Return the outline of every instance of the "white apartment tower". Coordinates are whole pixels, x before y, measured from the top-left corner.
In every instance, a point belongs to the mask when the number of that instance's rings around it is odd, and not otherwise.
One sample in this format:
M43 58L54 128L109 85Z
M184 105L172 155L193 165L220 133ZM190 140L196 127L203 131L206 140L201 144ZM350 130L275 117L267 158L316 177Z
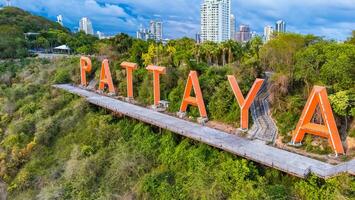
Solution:
M201 5L201 42L207 41L220 42L231 39L231 9L230 11L231 4L230 0L205 0Z
M88 19L90 18L84 17L80 20L79 25L79 31L82 31L86 33L86 34L90 34L93 35L94 33L91 21Z
M163 25L161 21L157 21L151 20L150 23L150 33L151 33L153 38L151 38L157 41L162 41L163 39Z
M265 42L269 41L272 37L274 31L272 26L268 25L264 27L264 40Z
M57 23L59 23L62 27L63 25L63 19L62 15L58 15L57 18Z
M275 31L278 33L282 33L286 32L286 25L285 21L281 20L278 20L275 25Z
M230 16L230 39L235 40L236 38L236 22L235 17L232 13Z

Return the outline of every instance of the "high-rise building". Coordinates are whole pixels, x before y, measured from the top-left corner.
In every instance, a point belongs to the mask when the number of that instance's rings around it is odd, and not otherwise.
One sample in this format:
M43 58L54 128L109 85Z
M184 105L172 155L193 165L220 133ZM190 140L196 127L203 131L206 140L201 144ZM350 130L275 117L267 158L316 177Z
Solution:
M63 19L62 15L58 15L57 18L57 23L59 23L62 27L63 25Z
M137 39L139 39L147 41L149 39L153 39L153 37L149 30L143 27L143 25L140 25L140 27L136 34Z
M286 25L285 21L281 20L280 20L276 22L275 27L275 31L278 33L282 33L286 32Z
M84 17L80 20L79 25L79 31L82 31L86 33L86 34L90 34L93 35L94 33L91 21L88 19L90 18Z
M161 21L157 21L151 20L150 23L150 33L151 33L153 38L151 38L157 41L162 41L163 39L163 25Z
M239 30L236 35L236 40L240 42L248 42L251 38L251 34L250 27L247 25L242 24L242 25L239 26Z
M220 42L231 39L231 33L230 29L231 27L230 23L231 19L231 9L230 11L231 4L230 0L205 0L201 5L201 42L208 41Z
M264 27L264 33L263 37L264 41L265 42L269 41L272 37L274 31L272 26L268 25Z
M251 39L257 37L258 35L256 31L252 31L251 34Z
M235 40L236 40L236 22L235 17L232 13L230 16L230 39Z
M6 6L9 7L11 6L11 0L6 0Z

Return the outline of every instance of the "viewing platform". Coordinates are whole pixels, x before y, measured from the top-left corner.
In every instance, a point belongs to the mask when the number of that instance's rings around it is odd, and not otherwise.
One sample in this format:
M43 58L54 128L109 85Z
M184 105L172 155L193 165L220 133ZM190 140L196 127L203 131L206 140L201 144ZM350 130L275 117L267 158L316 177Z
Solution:
M347 173L355 176L355 159L338 165L334 165L294 153L265 144L265 142L257 139L252 140L218 130L162 113L155 111L151 109L139 106L122 101L74 86L67 84L53 85L53 87L78 95L86 99L90 103L138 120L173 132L220 149L256 162L302 178L306 177L310 172L321 178L329 178L337 175L341 173Z

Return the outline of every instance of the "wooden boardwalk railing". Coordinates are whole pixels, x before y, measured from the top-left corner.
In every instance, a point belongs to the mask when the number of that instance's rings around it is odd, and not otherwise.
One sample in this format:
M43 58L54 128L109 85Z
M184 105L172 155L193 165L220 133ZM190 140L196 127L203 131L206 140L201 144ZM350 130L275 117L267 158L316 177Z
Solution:
M306 177L309 173L313 173L317 176L323 178L327 178L335 176L341 173L347 173L355 175L355 159L338 165L333 165L301 155L267 145L263 141L257 140L251 140L191 122L168 115L146 108L135 105L89 91L67 84L55 85L53 87L84 97L90 103L130 117L146 123L166 129L181 135L207 144L231 153L282 171L302 178Z

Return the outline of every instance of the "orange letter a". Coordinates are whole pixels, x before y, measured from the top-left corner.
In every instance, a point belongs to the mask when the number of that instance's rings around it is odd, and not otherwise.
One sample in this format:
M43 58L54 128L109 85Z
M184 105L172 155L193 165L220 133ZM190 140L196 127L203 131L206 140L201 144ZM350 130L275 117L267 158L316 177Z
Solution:
M253 85L246 98L245 100L243 96L243 95L234 76L230 75L228 75L228 79L233 91L241 110L241 128L244 129L248 129L249 109L256 96L264 81L263 79L256 79Z
M204 103L203 98L198 79L197 72L195 71L190 71L185 89L183 98L182 103L180 108L180 112L186 112L187 106L189 105L198 106L200 115L202 117L207 118L207 114ZM196 97L192 97L190 96L192 88L194 89L194 94L195 92Z
M295 130L293 131L292 144L299 143L303 140L305 133L309 133L315 135L327 138L333 149L337 154L344 154L342 143L340 138L336 124L328 98L327 92L325 87L318 86L314 86L304 108L299 121ZM312 123L311 122L313 115L316 109L318 104L320 109L324 123L324 125Z
M115 93L115 89L114 88L110 71L108 59L104 59L102 63L101 71L100 75L99 90L104 90L106 84L107 85L110 93Z
M80 59L80 64L81 80L81 84L82 86L86 86L87 85L86 76L86 72L90 72L92 68L92 66L90 58L83 56Z

